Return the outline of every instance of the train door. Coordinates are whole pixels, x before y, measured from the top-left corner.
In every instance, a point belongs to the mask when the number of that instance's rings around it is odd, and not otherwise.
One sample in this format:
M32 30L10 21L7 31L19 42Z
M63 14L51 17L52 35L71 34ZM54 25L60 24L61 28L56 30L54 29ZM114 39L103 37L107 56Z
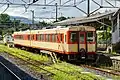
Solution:
M79 32L79 47L78 45L79 52L81 56L81 58L85 58L87 54L87 43L86 32Z

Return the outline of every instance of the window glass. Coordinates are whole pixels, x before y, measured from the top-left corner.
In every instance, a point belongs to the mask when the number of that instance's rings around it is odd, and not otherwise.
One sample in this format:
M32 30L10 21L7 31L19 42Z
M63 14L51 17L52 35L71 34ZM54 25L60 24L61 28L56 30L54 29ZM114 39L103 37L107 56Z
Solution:
M28 40L30 40L30 35L28 35Z
M46 34L46 41L50 42L50 34Z
M73 32L71 32L70 38L71 42L76 42L77 40L77 33Z
M38 34L37 36L37 40L41 40L40 39L41 34Z
M84 34L80 34L80 42L84 42Z
M94 40L93 32L87 32L87 42L93 42Z
M41 39L43 42L44 38L44 34L41 35Z
M50 34L48 34L48 40L50 43Z
M52 34L51 36L52 38L52 42L56 42L57 40L57 35L56 34ZM50 34L49 36L49 42L50 40Z
M58 41L57 40L57 34L54 34L54 42Z
M54 42L54 35L52 33L52 42Z

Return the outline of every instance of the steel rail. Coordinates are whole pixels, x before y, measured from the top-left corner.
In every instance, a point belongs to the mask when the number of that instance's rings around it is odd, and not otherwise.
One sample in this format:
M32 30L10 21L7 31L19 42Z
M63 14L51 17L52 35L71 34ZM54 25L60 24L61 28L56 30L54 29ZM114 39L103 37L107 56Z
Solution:
M21 60L28 63L29 64L30 64L43 70L47 72L53 74L51 75L56 75L54 73L44 69L42 67L38 66L33 63L22 59L12 54L9 54L8 52L8 54ZM20 56L21 56L21 55L20 54ZM26 58L27 58L27 57L26 56ZM29 58L28 57L28 59L29 59Z
M23 80L17 76L14 72L7 67L4 63L0 62L1 65L5 68L14 76L19 80Z
M87 68L92 69L97 71L101 71L99 72L111 75L120 76L120 74L119 74L112 72L111 72L98 68L86 65L81 65L85 68Z
M75 74L72 74L63 70L62 70L58 68L50 66L52 65L46 64L45 63L35 60L34 60L29 57L19 54L17 55L19 55L28 59L28 60L32 60L36 62L36 64L39 63L37 64L48 66L54 69L58 70L67 74L73 75ZM31 62L24 60L18 57L16 58L18 58L24 61L26 61L26 62L31 64L37 67L38 67L43 70L55 75L55 74L42 68L41 67L36 65ZM9 55L11 55L15 57L17 56L15 56L11 54Z

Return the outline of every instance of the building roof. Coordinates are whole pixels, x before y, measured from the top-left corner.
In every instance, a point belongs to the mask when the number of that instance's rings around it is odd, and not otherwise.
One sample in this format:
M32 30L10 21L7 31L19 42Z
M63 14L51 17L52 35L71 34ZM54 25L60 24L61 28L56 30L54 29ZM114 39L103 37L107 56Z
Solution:
M66 25L79 24L91 22L97 21L101 19L107 18L111 19L111 15L112 17L113 15L116 11L109 11L111 12L107 12L95 15L88 17L81 17L69 19L63 21L57 22L53 25Z

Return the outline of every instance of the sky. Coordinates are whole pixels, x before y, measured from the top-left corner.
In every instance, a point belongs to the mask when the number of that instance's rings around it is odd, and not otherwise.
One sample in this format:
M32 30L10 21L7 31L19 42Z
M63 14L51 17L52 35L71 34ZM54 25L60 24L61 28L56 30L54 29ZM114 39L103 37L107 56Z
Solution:
M0 3L4 3L8 4L6 3L19 4L25 4L27 5L8 5L10 6L6 5L0 4L0 13L7 13L9 15L14 16L18 16L25 17L31 19L32 19L32 15L31 10L34 10L35 13L34 14L35 17L42 17L49 18L54 17L55 19L55 6L49 7L51 6L33 6L31 5L29 6L26 4L32 3L33 0L0 0ZM77 7L81 9L86 12L87 12L87 0L38 0L36 3L33 4L44 4L42 5L50 3L50 5L55 5L56 2L59 6L61 4L61 5L65 4L63 5L72 5L70 6L74 5L74 1L76 1ZM85 14L76 8L74 7L58 7L58 17L62 16L69 17L79 17L86 16ZM91 12L96 9L100 7L92 1L94 1L101 5L106 6L112 6L110 5L105 1L107 1L113 5L119 7L120 7L120 1L117 1L116 4L114 0L90 0L90 12ZM106 9L107 8L102 8L104 9L100 9L99 12L104 12ZM116 9L110 8L108 9L108 7L107 10L114 10ZM44 19L36 18L34 19L37 20L42 20ZM68 3L64 4L66 1L70 1ZM79 2L81 1L85 1L80 4L79 3ZM7 7L9 8L7 10L5 10ZM49 2L54 1L51 3ZM59 2L61 1L61 3ZM4 11L4 10L6 11L4 12ZM51 20L50 18L49 20Z

